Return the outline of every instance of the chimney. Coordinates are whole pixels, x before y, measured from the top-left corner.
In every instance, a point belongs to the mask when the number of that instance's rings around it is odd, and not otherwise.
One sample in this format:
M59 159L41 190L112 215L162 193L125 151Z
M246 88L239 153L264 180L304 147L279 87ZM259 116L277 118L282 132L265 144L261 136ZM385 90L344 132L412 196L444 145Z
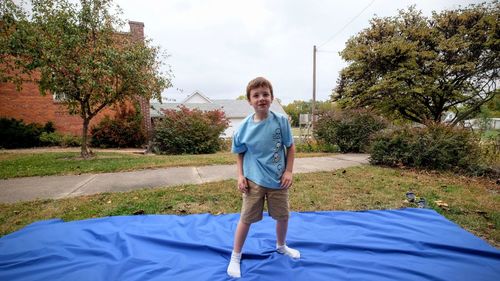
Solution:
M142 41L144 40L144 24L143 22L129 21L130 33L133 39L139 41L139 40Z
M153 129L150 114L150 104L149 99L142 97L137 97L140 105L141 112L143 116L143 126L145 127L147 134L148 146L148 150L151 143L152 133ZM144 41L144 22L129 21L130 34L134 41L138 42L140 41Z

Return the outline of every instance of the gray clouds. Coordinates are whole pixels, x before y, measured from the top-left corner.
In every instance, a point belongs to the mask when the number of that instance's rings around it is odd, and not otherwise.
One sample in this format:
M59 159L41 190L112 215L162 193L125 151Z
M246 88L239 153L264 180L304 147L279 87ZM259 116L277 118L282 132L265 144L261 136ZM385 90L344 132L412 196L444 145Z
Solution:
M116 2L122 9L126 20L145 22L145 36L150 38L171 56L167 60L174 72L173 87L162 93L166 97L180 101L195 90L199 90L211 99L233 99L244 93L247 81L257 76L264 76L271 80L275 89L275 95L286 104L295 100L308 100L312 98L312 46L322 44L335 34L373 0L348 1L304 0L251 1L233 0L176 0L164 1L142 0L117 0ZM317 57L317 100L326 100L335 86L338 73L345 64L337 54L344 48L346 40L368 26L369 20L374 16L395 16L398 9L404 9L413 4L426 15L430 15L432 10L453 9L463 5L480 1L451 0L443 1L427 0L417 1L375 0L373 4L332 40L320 48ZM184 93L178 92L177 88L182 89Z

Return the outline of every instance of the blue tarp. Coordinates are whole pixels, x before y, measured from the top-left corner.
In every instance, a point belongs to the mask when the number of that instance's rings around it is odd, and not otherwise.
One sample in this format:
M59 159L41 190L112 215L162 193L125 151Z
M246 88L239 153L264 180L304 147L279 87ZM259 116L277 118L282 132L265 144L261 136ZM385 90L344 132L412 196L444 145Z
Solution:
M500 280L500 251L446 219L434 211L426 209L404 209L396 210L349 212L345 211L292 213L288 236L288 245L301 251L301 259L293 260L275 252L275 222L266 215L262 221L252 226L243 251L241 280L416 280ZM103 280L229 280L226 270L232 247L233 235L239 218L239 214L217 215L202 214L181 216L169 215L121 216L68 222L53 220L37 222L18 231L0 238L0 280L68 280L72 281L83 280L96 281Z

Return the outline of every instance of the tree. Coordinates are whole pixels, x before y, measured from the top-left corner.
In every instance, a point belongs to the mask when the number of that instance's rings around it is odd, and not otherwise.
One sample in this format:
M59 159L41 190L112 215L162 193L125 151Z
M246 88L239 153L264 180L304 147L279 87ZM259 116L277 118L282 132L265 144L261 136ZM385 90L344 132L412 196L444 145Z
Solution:
M312 100L306 101L298 100L294 100L293 102L285 106L284 107L285 112L291 117L293 126L299 126L299 120L300 114L311 114L312 108ZM316 113L319 114L335 110L336 106L332 103L328 101L316 101Z
M299 126L299 118L300 114L306 114L311 112L311 102L299 100L295 100L291 103L287 104L284 108L285 112L290 116L291 120L292 126Z
M500 95L496 95L495 97L484 105L482 106L481 111L483 113L491 118L499 118L500 116Z
M26 12L18 6L11 0L6 0L1 2L0 3L0 83L11 82L15 84L18 89L20 89L22 83L28 80L26 78L32 68L25 60L27 52L25 46L27 42L26 38L33 35L27 34L29 23L27 20ZM22 65L25 67L20 67Z
M10 56L23 58L15 60L21 70L38 71L41 75L35 75L41 94L52 93L67 106L69 113L79 115L83 121L81 156L88 159L92 154L87 145L89 124L92 118L105 108L116 103L140 97L148 99L153 98L160 100L160 94L165 88L170 87L170 72L162 73L159 69L164 65L160 60L161 53L158 47L150 46L150 41L135 38L117 31L116 27L123 26L124 22L119 18L119 14L112 13L112 0L81 0L79 4L74 4L68 0L32 0L29 24L18 25L17 22L28 22L25 20L13 21L12 34L16 44L8 43ZM20 48L25 51L19 55Z
M499 57L500 45L499 31L500 13L500 3L496 2L473 5L460 9L433 13L430 18L424 16L413 7L400 11L396 17L372 18L370 27L362 31L348 41L340 56L350 64L341 71L337 86L331 98L347 108L372 108L389 117L405 119L420 123L441 122L444 113L449 112L455 113L451 124L455 125L477 113L482 105L494 98L499 92L498 87L500 63Z

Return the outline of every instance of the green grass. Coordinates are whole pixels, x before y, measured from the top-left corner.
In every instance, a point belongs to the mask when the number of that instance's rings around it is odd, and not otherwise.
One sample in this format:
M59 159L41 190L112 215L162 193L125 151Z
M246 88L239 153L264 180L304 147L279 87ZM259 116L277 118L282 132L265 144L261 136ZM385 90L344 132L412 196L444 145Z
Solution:
M360 166L347 169L345 173L337 172L326 172L303 174L296 174L290 196L291 210L296 211L346 210L388 209L415 207L413 203L405 202L405 193L410 190L427 199L431 207L449 219L495 246L500 247L500 188L492 181L480 178L469 178L446 173L433 173L394 169L371 166ZM219 214L239 212L241 201L239 192L235 188L236 183L233 179L220 182L197 185L187 185L155 189L147 189L123 193L108 193L57 200L42 200L10 204L0 204L0 235L8 234L36 221L54 218L61 218L66 221L118 215L131 215L137 212L148 214L187 214L206 213ZM448 203L448 208L441 208L434 202L438 200Z
M229 152L222 152L213 154L193 155L146 155L118 152L98 152L94 158L87 160L80 158L79 152L50 152L18 153L2 152L0 155L0 179L20 177L75 174L90 173L100 173L124 171L153 168L214 165L227 164L233 164L236 160L235 155ZM323 153L298 153L297 157L327 156L333 154Z
M300 137L300 128L298 127L292 127L292 135L295 137ZM306 132L305 128L303 128L303 134L307 133ZM311 133L310 131L309 133Z
M500 130L498 129L491 129L493 130L488 130L481 133L481 140L486 141L491 141L496 139L500 137Z

